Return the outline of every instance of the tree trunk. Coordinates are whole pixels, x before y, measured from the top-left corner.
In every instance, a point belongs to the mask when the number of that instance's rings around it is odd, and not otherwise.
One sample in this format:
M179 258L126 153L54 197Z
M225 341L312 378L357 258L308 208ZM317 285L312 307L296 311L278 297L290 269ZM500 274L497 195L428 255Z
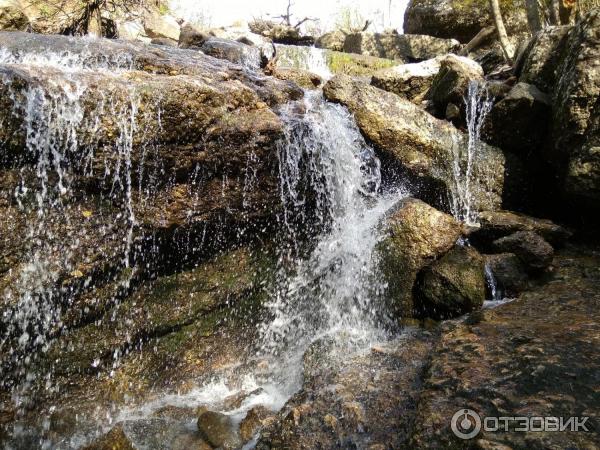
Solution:
M505 57L508 62L512 62L514 54L514 50L508 38L505 26L504 25L500 9L498 0L489 0L492 15L498 35L499 40Z
M526 0L526 5L527 19L530 31L533 33L540 31L542 27L538 2L537 0Z

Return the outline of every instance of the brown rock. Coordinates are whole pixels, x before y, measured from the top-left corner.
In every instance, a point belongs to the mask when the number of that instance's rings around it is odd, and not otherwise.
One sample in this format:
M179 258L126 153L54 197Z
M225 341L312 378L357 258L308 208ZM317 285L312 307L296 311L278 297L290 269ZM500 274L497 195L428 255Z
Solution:
M503 252L508 252L516 254L523 263L531 270L541 270L547 268L552 262L554 251L551 245L547 243L544 239L534 232L528 231L520 231L494 241L494 246L499 250Z

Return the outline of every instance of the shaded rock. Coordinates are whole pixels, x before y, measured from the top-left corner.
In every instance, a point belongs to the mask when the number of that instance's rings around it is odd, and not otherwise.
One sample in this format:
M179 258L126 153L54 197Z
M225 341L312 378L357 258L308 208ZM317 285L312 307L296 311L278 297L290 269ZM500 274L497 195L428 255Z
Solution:
M17 0L0 0L0 30L13 31L25 31L29 25L29 19Z
M177 47L178 46L178 42L170 39L168 38L155 38L151 40L151 44L165 46L173 47Z
M257 406L248 411L248 412L240 424L240 432L241 440L245 443L249 441L259 432L263 425L263 421L274 414L262 406Z
M206 411L199 416L197 424L198 429L205 439L214 447L222 448L225 450L232 450L241 447L242 443L231 417L221 413L210 411Z
M181 29L179 39L179 47L184 49L195 48L201 48L202 44L211 36L209 34L203 31L196 28L190 24L185 24Z
M354 115L357 123L363 134L374 144L384 164L398 164L415 186L416 195L435 204L442 198L448 198L455 185L453 163L456 157L464 163L466 156L464 151L467 147L468 137L447 122L439 120L407 100L390 93L345 76L336 76L327 82L324 88L324 94L327 99L347 106ZM512 189L505 181L505 157L499 149L483 144L480 149L482 158L487 163L473 169L478 174L473 177L473 207L478 210L498 208L502 202L502 196Z
M440 62L441 58L436 58L417 63L400 65L375 72L372 76L371 80L371 84L376 87L396 94L418 105L423 101L426 93L429 89L434 78L437 74L440 68Z
M453 39L442 39L427 35L388 33L374 33L363 32L347 34L344 44L344 51L350 53L354 53L408 62L416 62L425 60L449 53L458 49L459 43Z
M411 317L416 313L412 293L418 272L425 266L438 258L452 248L461 234L461 227L454 218L435 209L420 200L410 199L401 202L385 221L384 228L384 236L378 247L382 273L388 284L388 294L395 316L402 318Z
M528 231L520 231L494 241L494 247L503 252L513 253L517 255L522 262L530 269L535 270L542 270L549 266L552 262L554 251L551 245L547 243L544 239L534 232Z
M449 55L440 61L440 70L433 80L431 86L426 95L426 100L431 100L439 114L443 115L448 104L462 105L468 91L470 81L483 82L483 69L475 62L467 58L453 55Z
M520 213L499 210L501 211L484 211L479 214L478 219L480 227L470 234L469 238L477 245L487 246L493 241L500 238L519 231L531 231L539 235L554 246L561 246L571 237L572 233L568 230L561 226L556 224L549 220L536 218Z
M563 189L568 209L574 203L584 215L592 216L600 212L600 13L597 8L585 16L568 34L563 58L557 68L557 78L552 100L553 110L552 139L553 150L545 157L559 168L559 174L564 181Z
M572 26L562 26L558 27L549 27L542 30L535 34L523 51L518 57L516 63L516 72L520 82L522 82L535 85L544 92L552 92L556 79L558 66L565 48L567 35Z
M315 89L323 85L324 81L319 75L303 70L299 69L279 68L275 68L272 74L275 78L288 81L292 81L304 89Z
M467 43L480 32L480 30L493 24L489 11L489 5L486 0L410 0L404 18L404 33L429 35L441 38L451 38L456 39L462 43ZM528 31L525 5L523 0L505 1L500 3L503 19L509 35L513 35L519 32Z
M557 256L557 272L553 281L523 294L512 302L471 315L471 321L446 322L441 328L440 340L435 344L415 417L411 442L406 448L438 449L443 448L463 448L465 441L457 438L450 428L451 419L456 412L468 407L483 417L536 417L575 417L588 416L588 430L597 430L597 375L600 370L600 348L597 344L600 328L599 255L597 247L587 250L581 247L564 249ZM501 432L501 444L511 448L596 448L600 443L600 438L596 432L568 431L544 433ZM500 433L482 430L471 442L482 440L498 442ZM593 266L594 275L583 276Z
M477 251L472 248L463 246L456 246L441 258L425 268L419 273L417 283L415 287L415 302L420 317L429 317L439 320L456 317L480 308L485 300L486 287L484 273L484 261Z
M335 51L344 51L344 44L346 39L347 33L339 30L336 30L331 32L326 33L319 37L315 42L315 47L320 48L327 49Z
M539 151L547 136L551 109L550 97L533 85L518 82L504 98L494 105L488 119L488 123L485 129L485 133L489 138L491 143L507 150L526 154Z
M175 42L178 42L180 38L180 27L176 19L169 15L160 14L158 11L154 11L146 15L143 23L145 31L148 37L154 39L158 38L169 39Z
M502 292L504 296L513 297L527 288L529 279L526 267L516 255L512 253L499 253L501 254L484 255L485 261L492 273L497 283L497 287Z
M84 447L83 450L136 450L136 448L127 436L121 425L117 425L108 432L108 433L91 444Z

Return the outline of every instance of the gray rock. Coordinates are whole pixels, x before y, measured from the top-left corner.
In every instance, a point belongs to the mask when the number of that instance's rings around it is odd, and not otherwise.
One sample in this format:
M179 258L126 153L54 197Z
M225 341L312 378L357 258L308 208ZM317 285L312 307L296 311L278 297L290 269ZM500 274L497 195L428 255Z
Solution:
M363 133L375 146L381 158L401 166L414 184L419 198L423 198L434 204L439 204L440 198L447 198L453 191L455 184L453 165L455 158L465 162L468 137L446 121L439 120L409 101L398 96L345 76L337 76L328 81L324 88L324 95L328 100L344 104L354 114L357 124ZM499 149L483 144L480 149L482 157L486 164L475 167L472 187L473 207L477 210L498 209L502 203L502 196L512 188L504 175L508 171L504 154Z
M489 5L487 0L411 0L406 10L404 20L404 29L405 33L422 34L443 38L451 38L456 39L462 43L468 43L481 29L493 24L489 11ZM519 32L528 31L525 5L523 0L517 0L502 9L503 18L509 34L513 35Z
M525 264L528 269L536 271L546 269L552 262L554 254L554 250L550 244L537 234L531 231L519 231L508 236L498 239L493 243L496 249L502 252L513 253Z
M426 93L429 89L433 80L437 74L440 68L440 62L442 58L438 58L430 59L419 63L405 64L378 71L374 73L371 79L371 84L376 87L396 94L418 105L420 105L424 99Z

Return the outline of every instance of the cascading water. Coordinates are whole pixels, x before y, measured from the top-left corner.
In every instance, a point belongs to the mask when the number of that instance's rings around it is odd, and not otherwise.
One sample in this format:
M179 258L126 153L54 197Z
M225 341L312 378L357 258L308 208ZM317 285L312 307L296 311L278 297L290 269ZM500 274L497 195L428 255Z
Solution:
M124 55L118 55L114 58L92 57L84 52L80 55L68 53L15 53L3 49L0 53L0 79L12 97L15 115L22 117L26 151L20 159L35 161L34 167L18 162L20 182L14 193L15 208L26 219L25 262L14 277L15 281L2 292L3 299L2 334L0 338L0 350L10 356L10 361L3 360L2 369L12 371L12 376L2 381L9 387L13 380L24 380L18 390L25 393L33 375L28 368L39 350L46 351L52 337L62 332L63 317L72 303L78 281L69 284L67 279L78 280L85 277L79 266L90 245L86 240L84 222L93 219L90 212L73 205L75 179L92 175L95 170L93 159L98 147L95 134L100 116L109 110L118 131L113 142L102 145L114 147L116 156L107 161L102 169L108 192L107 197L120 211L115 214L113 223L105 227L105 233L115 233L115 240L111 253L120 255L124 267L128 267L132 248L135 219L132 207L132 144L136 130L137 101L135 92L130 91L128 98L103 98L92 111L82 102L82 95L88 88L87 77L100 71L107 76L116 75L131 66L131 59ZM29 70L32 81L25 90L15 89L11 69L16 63L21 70ZM37 71L51 73L50 84L35 83ZM127 288L129 277L125 277L123 287Z
M326 50L320 49L315 47L311 47L288 45L276 45L276 53L278 57L278 65L282 67L306 70L315 74L326 80L330 79L333 75L328 65L326 55Z
M469 225L476 225L478 212L473 205L474 176L478 173L483 172L482 168L485 162L481 157L481 129L493 105L493 100L489 95L485 85L476 81L470 81L467 95L465 99L467 128L468 132L468 143L466 149L457 144L453 146L454 155L453 166L454 184L451 194L451 208L453 216Z

